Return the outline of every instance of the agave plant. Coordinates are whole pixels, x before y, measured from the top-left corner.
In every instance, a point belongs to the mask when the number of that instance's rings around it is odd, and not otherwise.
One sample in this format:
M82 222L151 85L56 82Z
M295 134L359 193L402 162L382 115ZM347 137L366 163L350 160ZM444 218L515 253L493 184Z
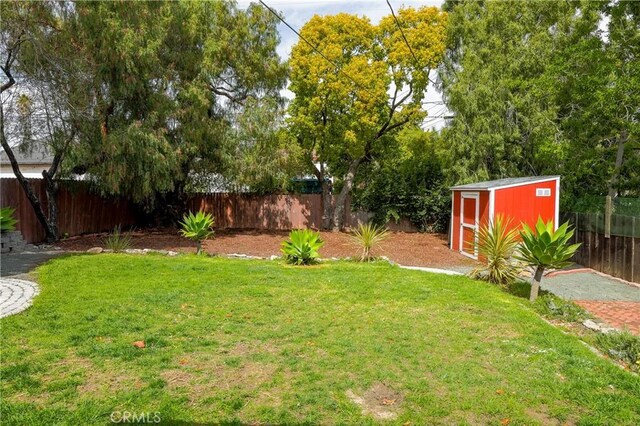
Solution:
M478 251L480 255L486 259L487 263L473 270L470 275L474 278L501 285L508 285L512 283L516 280L521 269L519 265L513 261L513 256L518 245L518 235L519 233L517 229L511 229L511 218L506 219L501 215L497 215L495 219L480 227L478 234Z
M389 231L386 227L382 227L368 223L366 224L360 224L352 233L352 238L354 242L361 250L360 257L360 261L369 261L373 259L371 252L374 247L389 236Z
M182 228L180 231L183 236L192 240L196 241L197 247L197 254L202 254L202 242L214 233L212 229L214 222L214 218L210 213L206 213L202 211L198 211L195 215L191 212L185 214L182 221L180 224Z
M131 234L127 232L123 233L121 230L121 226L116 226L111 234L104 240L104 244L106 248L111 250L114 252L121 252L131 248L132 244L132 238Z
M534 273L529 301L533 302L537 297L539 290L542 277L545 270L550 268L559 269L569 265L573 262L568 261L575 253L581 244L568 244L575 231L569 229L569 223L565 221L557 230L553 231L553 222L550 221L545 224L541 218L539 218L534 230L525 224L520 234L522 238L522 244L520 245L519 252L515 257L534 269Z
M0 232L4 233L5 232L15 231L15 226L18 222L13 216L16 209L9 207L0 208Z
M320 237L320 233L307 229L292 230L289 235L289 239L281 243L281 251L284 255L287 262L296 265L308 265L316 262L319 256L319 250L324 244Z

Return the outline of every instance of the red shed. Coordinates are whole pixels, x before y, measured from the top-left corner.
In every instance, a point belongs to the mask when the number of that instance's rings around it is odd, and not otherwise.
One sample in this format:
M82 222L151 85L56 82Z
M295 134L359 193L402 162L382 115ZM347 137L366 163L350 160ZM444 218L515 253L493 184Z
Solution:
M509 178L461 185L452 187L452 203L450 248L476 260L478 256L477 241L477 229L492 220L499 214L512 218L512 227L520 227L523 222L533 227L539 216L545 221L553 220L557 229L559 218L559 202L560 176L542 176L538 177Z

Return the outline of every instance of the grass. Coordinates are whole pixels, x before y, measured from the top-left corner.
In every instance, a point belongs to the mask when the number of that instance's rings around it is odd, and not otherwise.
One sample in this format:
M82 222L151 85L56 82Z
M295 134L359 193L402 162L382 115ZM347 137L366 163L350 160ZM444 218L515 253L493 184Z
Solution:
M526 300L508 294L490 285L469 279L404 270L384 263L365 264L338 262L308 267L291 267L276 262L187 257L112 255L60 257L37 270L42 289L33 306L21 314L2 319L2 424L109 424L112 411L158 414L164 424L374 424L380 412L392 414L386 424L638 424L640 420L640 378L593 354L584 344L543 321ZM145 349L134 348L133 341L145 340Z

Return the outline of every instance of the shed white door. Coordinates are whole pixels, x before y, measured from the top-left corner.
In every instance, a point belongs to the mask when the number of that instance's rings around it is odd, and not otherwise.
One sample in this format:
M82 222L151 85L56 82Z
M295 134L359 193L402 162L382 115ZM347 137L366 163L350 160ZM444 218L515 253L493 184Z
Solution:
M477 259L478 255L478 233L479 211L479 193L475 192L461 192L460 220L460 251L462 254L472 258Z

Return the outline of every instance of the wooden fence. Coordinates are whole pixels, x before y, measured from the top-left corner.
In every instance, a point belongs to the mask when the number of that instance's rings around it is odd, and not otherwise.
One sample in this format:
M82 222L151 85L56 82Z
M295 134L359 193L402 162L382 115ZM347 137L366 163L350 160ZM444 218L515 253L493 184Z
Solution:
M605 237L604 226L604 214L577 214L573 213L563 215L564 220L569 220L576 229L573 239L574 243L579 242L581 246L575 257L576 262L590 268L631 282L640 283L640 217L612 215L611 220L611 237Z
M301 194L255 195L230 193L194 194L188 201L187 205L193 211L202 209L213 214L216 220L215 227L219 229L239 229L288 230L298 228L322 228L322 200L320 194ZM117 225L146 225L137 221L134 206L124 199L103 197L91 192L86 182L68 182L61 186L58 195L58 224L60 236L66 234L71 236L112 230ZM0 205L14 207L19 221L17 227L27 242L39 242L44 240L45 235L24 192L15 178L0 179ZM348 204L345 215L345 226L353 226L370 218L370 214L363 212L352 212ZM400 231L413 232L418 230L407 220L402 220L398 223L390 223L389 228ZM46 200L44 182L39 179L30 180L40 200Z
M194 211L202 210L212 213L216 221L215 228L255 229L286 230L297 228L321 228L322 222L321 194L291 195L287 194L269 195L254 195L230 193L215 193L204 195L194 195L188 202L188 208Z
M118 225L126 226L135 224L135 213L132 205L124 199L105 197L92 193L84 182L72 182L61 186L57 194L58 212L58 227L60 236L66 234L70 236L111 230ZM14 178L2 178L0 182L0 205L15 208L15 216L19 221L16 227L22 234L24 239L30 243L43 241L46 237L43 228L37 219L30 203L18 181ZM45 186L43 179L29 179L34 191L41 201L46 211L47 207Z

